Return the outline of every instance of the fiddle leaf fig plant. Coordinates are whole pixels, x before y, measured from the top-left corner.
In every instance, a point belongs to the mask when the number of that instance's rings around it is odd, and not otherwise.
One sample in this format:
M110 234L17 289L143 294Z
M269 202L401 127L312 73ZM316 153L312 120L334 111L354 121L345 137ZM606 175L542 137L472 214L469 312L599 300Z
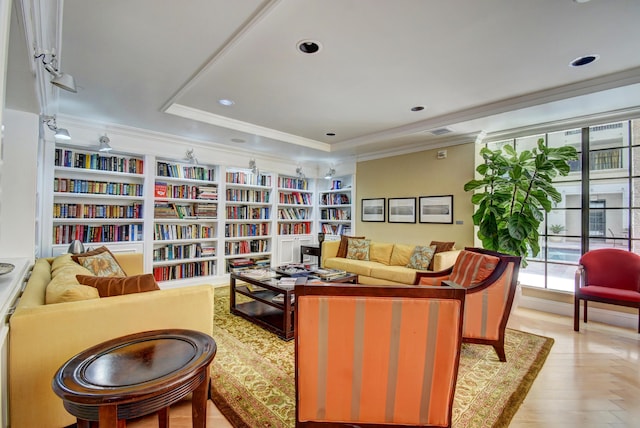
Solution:
M559 203L562 199L561 194L553 187L553 179L558 176L566 176L570 171L569 161L578 159L576 148L568 146L555 148L546 146L543 139L538 139L536 148L517 153L512 146L506 145L500 150L481 149L480 154L485 162L475 169L482 178L472 180L465 184L464 191L476 191L472 197L472 203L478 206L473 216L474 225L479 226L478 237L483 243L484 248L522 257L524 266L528 255L537 256L540 250L538 229L540 224L544 219L544 213L551 211L554 202Z

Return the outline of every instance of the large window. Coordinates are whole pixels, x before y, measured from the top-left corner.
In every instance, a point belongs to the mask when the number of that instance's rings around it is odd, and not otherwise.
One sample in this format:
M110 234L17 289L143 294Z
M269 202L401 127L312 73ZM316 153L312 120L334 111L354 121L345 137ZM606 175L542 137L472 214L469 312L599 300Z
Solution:
M570 175L555 179L555 187L562 195L562 199L546 216L540 228L540 254L534 258L529 256L527 268L521 270L520 281L525 285L572 292L574 288L574 275L580 256L590 249L615 247L640 253L640 119L548 133L487 143L487 148L496 149L508 144L514 146L517 152L533 148L539 138L543 138L546 144L552 147L572 145L578 150L579 159L571 164Z

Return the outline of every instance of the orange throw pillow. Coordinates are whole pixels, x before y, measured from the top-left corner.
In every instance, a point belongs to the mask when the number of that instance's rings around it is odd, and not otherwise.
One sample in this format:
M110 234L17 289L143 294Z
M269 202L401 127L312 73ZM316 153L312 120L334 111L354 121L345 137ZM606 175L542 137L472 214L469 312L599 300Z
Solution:
M483 281L490 276L496 268L500 260L498 257L480 253L463 250L459 255L453 268L449 279L454 282L466 288L477 284Z
M102 277L83 275L76 275L76 279L81 284L97 288L100 297L108 297L149 291L160 290L152 274L144 274L135 276L123 277Z

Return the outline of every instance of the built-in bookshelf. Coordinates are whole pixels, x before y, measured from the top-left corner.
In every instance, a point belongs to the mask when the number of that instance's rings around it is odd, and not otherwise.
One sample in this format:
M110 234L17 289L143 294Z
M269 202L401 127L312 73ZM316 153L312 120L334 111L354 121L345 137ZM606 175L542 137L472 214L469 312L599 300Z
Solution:
M277 229L277 235L303 235L313 233L313 219L314 193L309 187L309 182L306 178L278 176Z
M218 185L215 166L189 164L164 160L157 160L154 184L153 213L154 213L152 266L154 276L157 281L170 281L217 274L217 256L218 234L217 230L218 208Z
M225 199L224 250L225 264L228 272L235 259L246 259L256 264L268 266L273 246L272 196L273 190L273 178L272 174L235 169L228 169L225 175Z
M80 149L71 146L57 145L54 152L52 226L51 234L52 254L59 254L65 252L69 244L76 239L92 247L106 245L113 247L123 243L142 242L143 238L144 207L144 160L140 157Z
M325 180L319 183L319 187L324 184L324 189L320 188L318 192L319 226L319 231L325 234L328 239L342 235L350 235L352 230L353 210L352 201L353 197L352 176L345 176L343 177L336 177L330 180Z

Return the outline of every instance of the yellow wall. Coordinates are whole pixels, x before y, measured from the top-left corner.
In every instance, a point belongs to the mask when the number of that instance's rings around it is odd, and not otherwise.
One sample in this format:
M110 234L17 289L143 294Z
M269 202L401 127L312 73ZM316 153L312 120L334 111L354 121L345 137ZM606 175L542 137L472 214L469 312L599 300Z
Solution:
M473 245L474 233L472 220L473 208L471 201L471 194L464 191L463 187L466 182L474 178L474 143L467 144L368 161L358 162L356 177L356 235L370 238L377 241L413 244L427 244L432 240L456 242L456 248L462 248ZM361 222L361 200L371 198L394 198L447 195L454 195L454 224L423 224L417 218L415 224L371 222ZM447 159L437 159L437 150L447 150ZM461 220L464 224L455 224Z

